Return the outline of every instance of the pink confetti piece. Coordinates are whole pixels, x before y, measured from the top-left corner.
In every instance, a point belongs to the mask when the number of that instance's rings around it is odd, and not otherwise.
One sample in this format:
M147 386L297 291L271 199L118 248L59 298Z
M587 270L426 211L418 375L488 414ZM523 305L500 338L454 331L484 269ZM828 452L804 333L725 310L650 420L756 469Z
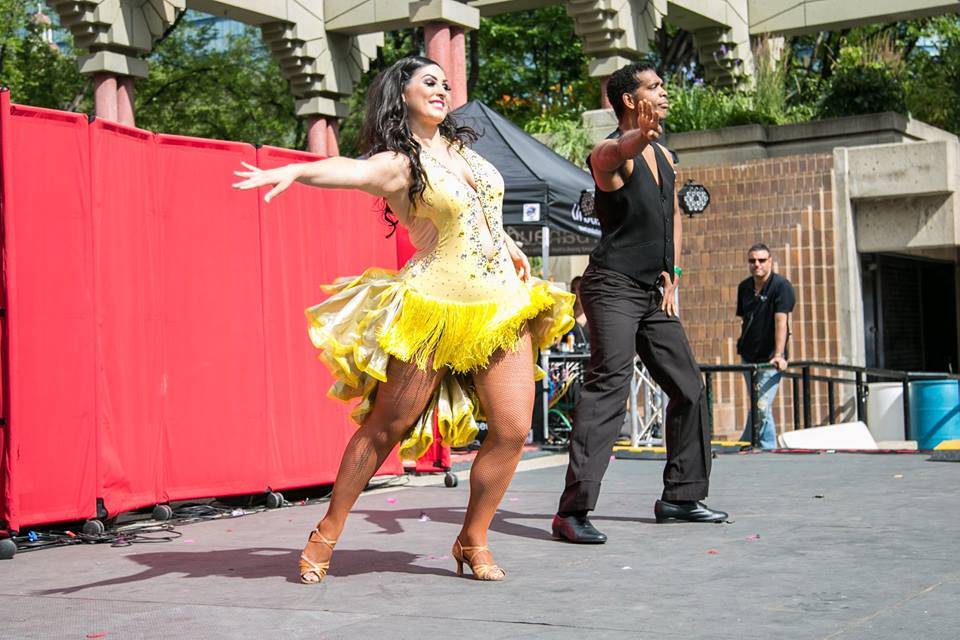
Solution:
M615 454L610 456L610 461L614 461L616 458Z
M186 544L193 544L194 542L194 540L192 539L188 539L183 541L185 545Z
M397 502L396 498L391 498L393 497L385 499L387 500L385 501L390 504L394 504Z
M100 632L98 633L94 633L86 634L86 636L85 637L90 639L101 638L107 636L107 632Z
M708 554L713 555L718 555L719 553L719 551L715 549L709 549L707 552Z
M512 498L509 498L509 502L515 502L519 501L519 498L514 497L510 497Z
M761 535L757 534L752 534L748 536L747 535L746 540L759 540Z

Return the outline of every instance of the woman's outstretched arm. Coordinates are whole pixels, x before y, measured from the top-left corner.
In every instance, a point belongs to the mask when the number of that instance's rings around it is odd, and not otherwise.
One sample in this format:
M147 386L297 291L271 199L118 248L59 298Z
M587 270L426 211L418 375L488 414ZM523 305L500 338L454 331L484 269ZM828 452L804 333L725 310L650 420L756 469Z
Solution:
M267 202L284 191L294 182L325 188L360 189L372 195L390 200L402 195L409 186L410 178L409 160L404 156L393 152L383 152L361 160L339 157L335 157L313 162L290 164L267 170L263 170L246 163L242 163L246 170L233 172L237 176L245 179L231 186L243 190L273 185L263 199Z

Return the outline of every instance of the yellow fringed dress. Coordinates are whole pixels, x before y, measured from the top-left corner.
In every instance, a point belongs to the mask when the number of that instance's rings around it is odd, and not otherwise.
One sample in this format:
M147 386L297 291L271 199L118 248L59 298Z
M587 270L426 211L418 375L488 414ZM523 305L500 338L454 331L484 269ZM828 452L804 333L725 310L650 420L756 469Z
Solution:
M400 455L407 459L418 459L433 442L432 418L436 415L442 440L449 446L462 446L474 440L482 410L473 391L471 373L484 367L499 349L514 349L525 326L529 327L535 349L547 347L573 326L573 295L541 280L520 281L507 251L502 221L503 179L494 167L470 149L457 148L472 170L476 190L426 150L420 156L428 181L423 201L403 222L417 251L400 272L371 268L358 277L342 278L323 289L331 295L323 302L306 310L310 338L336 380L328 395L342 400L361 399L351 415L359 425L371 410L378 383L385 382L389 357L439 369L447 366L452 374L445 377L422 415L400 445Z

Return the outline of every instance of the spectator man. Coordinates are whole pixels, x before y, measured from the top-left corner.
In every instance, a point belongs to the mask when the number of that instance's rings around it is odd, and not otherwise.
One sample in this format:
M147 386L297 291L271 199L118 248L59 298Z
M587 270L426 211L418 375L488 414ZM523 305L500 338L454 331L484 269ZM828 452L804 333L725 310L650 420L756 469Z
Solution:
M756 374L759 391L758 405L762 422L758 427L756 443L763 449L776 448L776 429L773 418L773 404L782 374L787 366L787 339L789 335L789 316L795 305L794 289L788 280L772 271L773 256L766 244L758 243L750 247L747 254L751 276L741 282L738 288L736 313L742 320L741 334L737 344L737 350L744 363L771 363L775 368L760 370ZM741 440L752 442L752 414L748 412L746 424ZM745 372L745 377L749 386L749 374Z

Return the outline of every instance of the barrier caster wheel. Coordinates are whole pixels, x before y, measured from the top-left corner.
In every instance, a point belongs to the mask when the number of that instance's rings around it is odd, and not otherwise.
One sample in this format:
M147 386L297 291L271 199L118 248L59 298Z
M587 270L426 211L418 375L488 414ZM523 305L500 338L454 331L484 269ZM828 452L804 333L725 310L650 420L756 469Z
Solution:
M0 540L0 560L12 559L16 553L17 549L16 543L11 539L5 538Z
M276 492L268 492L266 495L266 507L270 509L275 509L281 507L285 502L284 498L282 493Z
M173 516L173 510L168 504L157 504L152 511L152 519L159 521L165 521L170 520Z
M453 488L458 486L458 477L451 472L446 472L444 478L444 485L449 488Z
M83 534L91 536L97 536L103 534L105 531L105 526L103 522L97 519L92 519L85 522L84 523L81 530Z

